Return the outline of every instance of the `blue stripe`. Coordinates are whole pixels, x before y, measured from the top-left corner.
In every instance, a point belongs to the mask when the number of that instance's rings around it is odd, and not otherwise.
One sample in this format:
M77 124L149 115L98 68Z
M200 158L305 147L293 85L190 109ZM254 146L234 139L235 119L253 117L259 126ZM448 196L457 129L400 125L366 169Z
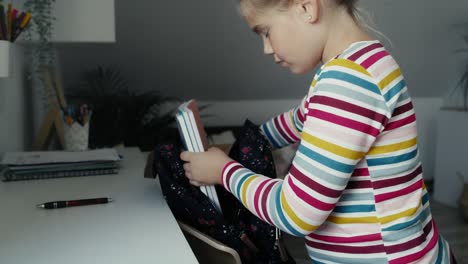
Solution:
M320 169L306 161L301 157L296 155L292 163L298 166L296 167L300 167L307 171L312 175L326 182L336 185L341 186L345 186L348 180L349 179L344 179L324 171Z
M385 158L368 159L367 161L369 166L373 166L386 165L390 164L403 162L411 159L417 156L418 150L416 149L408 153L402 155L389 157Z
M280 128L275 126L274 120L277 120L279 124L282 121L278 120L278 117L276 117L268 122L267 125L270 129L269 128L270 133L278 139L279 148L280 147L290 144L289 143L280 133L279 130Z
M278 140L279 147L282 147L289 144L285 138L280 134L279 130L280 128L275 125L273 120L271 120L268 124L270 131ZM278 122L280 122L279 119ZM275 119L277 119L276 117Z
M240 191L243 184L249 177L254 175L253 173L249 173L247 174L242 176L238 176L238 177L242 177L239 181L237 185L236 192L234 195L242 202L240 194ZM238 173L243 173L241 169ZM231 179L234 179L234 177L231 177Z
M387 92L384 96L384 97L387 102L391 100L394 96L401 92L401 91L406 85L406 83L404 79L399 82Z
M179 122L177 122L176 121L179 132L181 138L184 146L185 151L186 150L188 150L188 145L186 140L187 140L183 135L182 128ZM178 119L176 120L178 121Z
M414 170L415 166L418 166L419 162L420 162L419 159L415 159L414 161L407 164L398 164L394 167L391 168L377 169L374 167L369 166L369 169L370 173L374 179L380 178L381 177L385 177L390 175L394 175L407 172L410 170Z
M267 123L263 124L265 125L262 125L264 133L275 148L279 148L280 146L275 140L273 136L271 135L270 131L267 126Z
M429 207L422 211L411 220L403 223L398 224L385 228L381 229L384 231L397 231L402 230L411 226L418 222L421 222L421 220L423 217L423 215L425 219L428 215L430 210Z
M350 193L342 194L340 198L339 202L358 201L374 201L374 195L371 191L370 193Z
M429 200L429 195L427 192L423 195L422 200L422 205L424 206Z
M347 73L334 70L330 70L325 72L321 74L318 80L319 81L323 79L329 78L332 79L342 80L363 88L373 93L381 95L381 92L379 88L376 84L362 79L353 75ZM317 86L319 86L319 83L317 83Z
M292 234L301 237L305 236L292 227L284 215L281 206L280 195L282 188L278 188L277 192L276 193L276 210L279 217L281 221Z
M375 107L385 111L386 113L388 110L387 105L383 99L378 100L374 97L369 96L360 92L353 90L341 85L333 84L325 83L327 84L321 84L320 89L320 91L326 91L332 93L333 93L347 97L355 100Z
M409 97L409 95L408 91L406 91L402 93L399 96L398 100L396 100L393 104L389 106L390 110L393 111L397 104L400 102L406 101Z
M388 234L383 234L383 240L391 242L392 241L397 241L408 238L409 237L423 230L423 227L420 221L413 224L413 225L401 230L394 231Z
M354 169L354 165L348 165L334 160L320 154L308 148L301 144L299 147L298 151L302 153L308 157L332 169L345 173L351 173Z
M435 263L436 264L441 264L442 262L444 250L443 249L443 241L442 241L440 236L439 235L438 242L438 254L437 259Z
M351 205L349 206L336 206L333 211L333 212L340 213L350 213L367 212L365 213L371 212L375 212L375 205Z
M191 151L189 150L192 150L188 148L192 147L194 151L198 151L197 150L195 146L197 144L194 144L195 140L196 139L192 138L193 129L192 126L188 120L186 119L183 111L179 111L179 113L184 121L184 126L187 130L187 131L189 138L187 146L187 150Z
M277 191L277 189L282 188L282 182L278 182L274 184L273 183L272 189L271 187L269 198L267 201L267 209L270 214L269 215L271 220L273 224L286 232L287 232L292 235L294 235L288 231L282 224L282 222L279 218L276 208L276 204L274 195Z

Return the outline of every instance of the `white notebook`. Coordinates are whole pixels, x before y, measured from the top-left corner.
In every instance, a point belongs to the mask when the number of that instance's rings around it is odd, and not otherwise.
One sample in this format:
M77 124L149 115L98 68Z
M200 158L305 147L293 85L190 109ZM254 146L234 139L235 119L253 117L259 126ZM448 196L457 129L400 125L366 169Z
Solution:
M9 152L5 153L0 161L0 164L5 165L15 165L19 166L24 165L34 165L45 164L66 163L85 162L96 161L119 161L121 158L115 149L111 148L107 148L105 149L101 149L77 152L57 151L38 151L16 152Z
M177 122L179 130L181 137L186 149L191 152L202 152L208 149L208 143L206 134L202 125L196 100L191 100L180 105L177 112L176 117ZM215 186L211 185L209 186L201 186L200 188L203 193L211 200L216 209L220 212L222 212L218 197L216 191Z

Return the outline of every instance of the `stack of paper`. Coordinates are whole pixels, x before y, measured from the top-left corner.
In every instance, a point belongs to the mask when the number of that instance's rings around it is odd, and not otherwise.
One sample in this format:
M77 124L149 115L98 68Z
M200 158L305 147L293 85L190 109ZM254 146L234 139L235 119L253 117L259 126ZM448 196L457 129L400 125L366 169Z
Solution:
M208 149L208 144L206 134L203 128L200 117L196 101L192 99L191 101L186 102L179 106L178 111L176 115L177 124L184 144L186 149L191 152L202 152ZM212 186L201 186L200 188L203 193L210 199L215 207L221 212L221 208L216 191L215 186L211 185Z
M67 177L88 176L97 175L114 174L118 173L118 162L121 158L115 149L101 149L78 152L54 151L30 152L12 152L6 153L0 161L0 165L4 166L3 175L3 181L11 181Z

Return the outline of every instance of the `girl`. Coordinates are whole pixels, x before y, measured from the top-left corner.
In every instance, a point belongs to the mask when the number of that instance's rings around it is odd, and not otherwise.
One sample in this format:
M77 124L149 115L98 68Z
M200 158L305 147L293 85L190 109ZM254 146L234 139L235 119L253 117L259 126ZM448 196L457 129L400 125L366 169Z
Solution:
M405 81L396 62L379 41L373 40L358 23L355 1L339 0L240 0L241 11L250 27L263 38L265 53L271 55L275 62L297 74L308 72L321 62L323 63L313 79L308 94L298 107L277 117L262 125L261 130L274 146L278 148L299 141L300 145L285 180L271 179L248 170L218 149L212 148L203 153L182 152L181 157L185 162L186 175L194 185L221 184L261 219L293 235L305 237L308 252L314 263L455 263L447 243L439 234L431 215L428 193L424 185L418 151L415 114Z

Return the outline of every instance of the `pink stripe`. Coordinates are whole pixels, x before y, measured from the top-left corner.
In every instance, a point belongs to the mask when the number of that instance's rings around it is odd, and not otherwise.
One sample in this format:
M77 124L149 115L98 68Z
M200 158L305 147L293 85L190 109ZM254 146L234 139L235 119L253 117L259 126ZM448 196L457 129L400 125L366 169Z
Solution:
M290 187L295 194L301 199L308 204L315 208L319 209L323 211L330 211L334 209L335 205L335 204L326 203L316 199L295 185L292 180L291 177L288 177L288 181L287 182Z
M262 218L263 221L264 219L263 214L261 211L259 206L261 202L260 200L260 196L263 190L263 189L269 181L265 180L267 181L262 182L258 187L255 193L254 198L255 211L256 211L258 216Z
M305 121L305 113L300 110L302 110L300 107L297 111L299 120L300 120L300 122L304 123ZM308 109L309 105L309 104L308 100L304 102L305 107L304 109Z
M341 192L337 190L330 188L327 187L319 183L301 172L296 166L292 165L289 172L295 179L303 184L309 188L325 196L333 198L338 198L341 194Z
M312 238L326 242L335 243L357 243L366 242L379 241L383 240L381 234L377 233L378 234L371 234L359 236L347 237L327 236L323 235L319 235L312 233L308 236L308 237Z
M375 198L376 202L381 202L406 195L412 192L417 190L422 189L422 178L411 185L403 189L396 191L388 193L376 195Z
M344 117L332 114L319 110L315 109L311 109L311 110L308 115L313 117L333 123L365 133L370 135L376 138L379 134L379 130L371 126L351 119L345 118Z
M363 55L375 49L383 47L380 43L377 43L370 45L363 48L357 51L353 54L348 57L348 59L352 61L356 61L358 59Z
M410 263L414 261L416 261L422 258L431 250L437 245L438 239L439 238L438 231L435 225L432 227L434 228L434 232L430 242L428 243L424 249L418 252L399 258L389 261L389 264L401 264Z
M336 252L352 254L371 254L380 253L384 252L384 245L358 246L336 245L334 245L316 242L308 240L306 240L306 244L311 247L315 249L319 249L324 250L331 252Z
M368 168L357 168L356 170L355 168L351 176L353 177L366 176L370 176L370 174Z
M224 180L220 181L226 185L224 186L227 190L231 191L230 182L231 176L232 178L233 173L239 169L243 168L240 164L235 161L230 161L232 162L228 162L224 167L222 171L222 175L224 175ZM234 166L228 171L226 171L229 166L235 163L237 163L238 164Z
M427 239L428 233L429 235L431 231L433 226L432 221L431 221L427 223L427 224L423 229L423 233L422 233L417 237L413 239L403 243L397 244L390 246L385 246L386 251L388 254L392 254L400 252L402 252L415 248L420 247Z
M378 61L384 57L389 55L387 51L383 50L373 55L364 61L361 65L366 69L367 69L377 62Z
M416 121L415 115L413 114L403 119L393 122L387 124L384 130L384 131L388 131L394 129L399 128L406 125L410 124Z
M285 116L286 115L281 115L280 118L281 123L285 129L287 133L294 142L296 142L300 139L290 130L290 128L286 121Z
M413 179L421 174L422 174L422 166L420 165L413 171L412 172L402 176L393 178L375 181L374 181L373 185L374 189L380 189L399 185L408 182L412 181Z
M371 188L372 186L372 184L370 180L349 180L346 189L360 189Z
M276 129L276 131L280 133L282 138L286 141L289 142L291 141L287 139L289 138L288 137L281 127L279 123L279 122L278 118L274 118L273 121L274 121L274 125Z
M268 216L267 203L267 199L270 192L276 182L272 181L269 181L270 184L265 188L265 190L262 195L261 202L262 211L264 214L265 220L269 223L273 225L273 223L269 215Z
M325 105L342 110L376 121L382 123L387 123L387 117L384 115L376 112L367 108L363 107L341 100L333 98L326 96L316 95L311 98L310 102L316 104Z

